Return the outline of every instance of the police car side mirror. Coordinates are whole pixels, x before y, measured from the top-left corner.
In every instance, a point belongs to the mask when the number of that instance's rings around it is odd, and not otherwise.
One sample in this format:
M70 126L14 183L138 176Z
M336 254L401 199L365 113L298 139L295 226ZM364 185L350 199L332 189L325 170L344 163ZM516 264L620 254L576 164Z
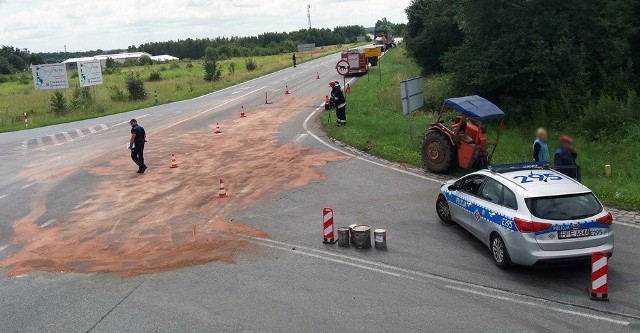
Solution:
M457 185L455 184L453 184L449 186L448 189L450 191L457 191L459 189Z

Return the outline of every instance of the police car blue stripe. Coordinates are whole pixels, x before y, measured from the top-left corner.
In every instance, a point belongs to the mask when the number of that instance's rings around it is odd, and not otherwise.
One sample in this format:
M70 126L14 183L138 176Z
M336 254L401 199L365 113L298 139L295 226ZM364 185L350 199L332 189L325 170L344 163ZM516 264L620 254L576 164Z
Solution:
M445 191L442 193L449 202L475 215L476 215L476 220L483 219L499 226L500 227L513 232L519 232L512 217L507 216L496 212L492 214L490 209L487 208L460 197L451 192Z

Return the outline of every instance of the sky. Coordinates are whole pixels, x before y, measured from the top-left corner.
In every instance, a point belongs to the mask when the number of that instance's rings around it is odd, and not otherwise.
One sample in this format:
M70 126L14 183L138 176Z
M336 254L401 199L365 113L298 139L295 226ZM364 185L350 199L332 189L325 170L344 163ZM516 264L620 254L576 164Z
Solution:
M145 42L173 40L191 38L246 36L275 31L280 32L308 28L306 5L311 5L311 23L313 28L330 28L347 25L361 25L371 28L379 18L385 17L393 23L406 23L404 10L411 0L309 0L305 1L265 0L100 0L96 1L80 0L0 0L0 44L29 49L33 52L49 52L64 51L65 44L68 51L104 50L125 48L130 45L138 45Z

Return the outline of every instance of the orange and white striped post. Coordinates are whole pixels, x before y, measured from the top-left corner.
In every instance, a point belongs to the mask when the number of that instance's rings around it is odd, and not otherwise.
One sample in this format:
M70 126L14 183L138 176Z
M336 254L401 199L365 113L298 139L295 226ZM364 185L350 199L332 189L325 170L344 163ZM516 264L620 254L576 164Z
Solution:
M323 243L328 244L335 244L337 240L335 240L334 231L335 230L334 225L334 214L332 208L323 208Z
M596 252L592 253L591 260L591 282L589 290L590 294L590 298L593 300L605 301L609 301L608 296L608 254L605 252Z

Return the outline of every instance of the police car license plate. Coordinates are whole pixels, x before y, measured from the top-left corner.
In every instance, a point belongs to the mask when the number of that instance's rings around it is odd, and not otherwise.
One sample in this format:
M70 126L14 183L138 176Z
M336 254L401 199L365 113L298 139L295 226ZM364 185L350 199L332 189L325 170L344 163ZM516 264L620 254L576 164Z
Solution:
M569 230L559 231L558 234L558 238L561 239L569 238L588 237L590 234L590 229L580 229L576 230Z

